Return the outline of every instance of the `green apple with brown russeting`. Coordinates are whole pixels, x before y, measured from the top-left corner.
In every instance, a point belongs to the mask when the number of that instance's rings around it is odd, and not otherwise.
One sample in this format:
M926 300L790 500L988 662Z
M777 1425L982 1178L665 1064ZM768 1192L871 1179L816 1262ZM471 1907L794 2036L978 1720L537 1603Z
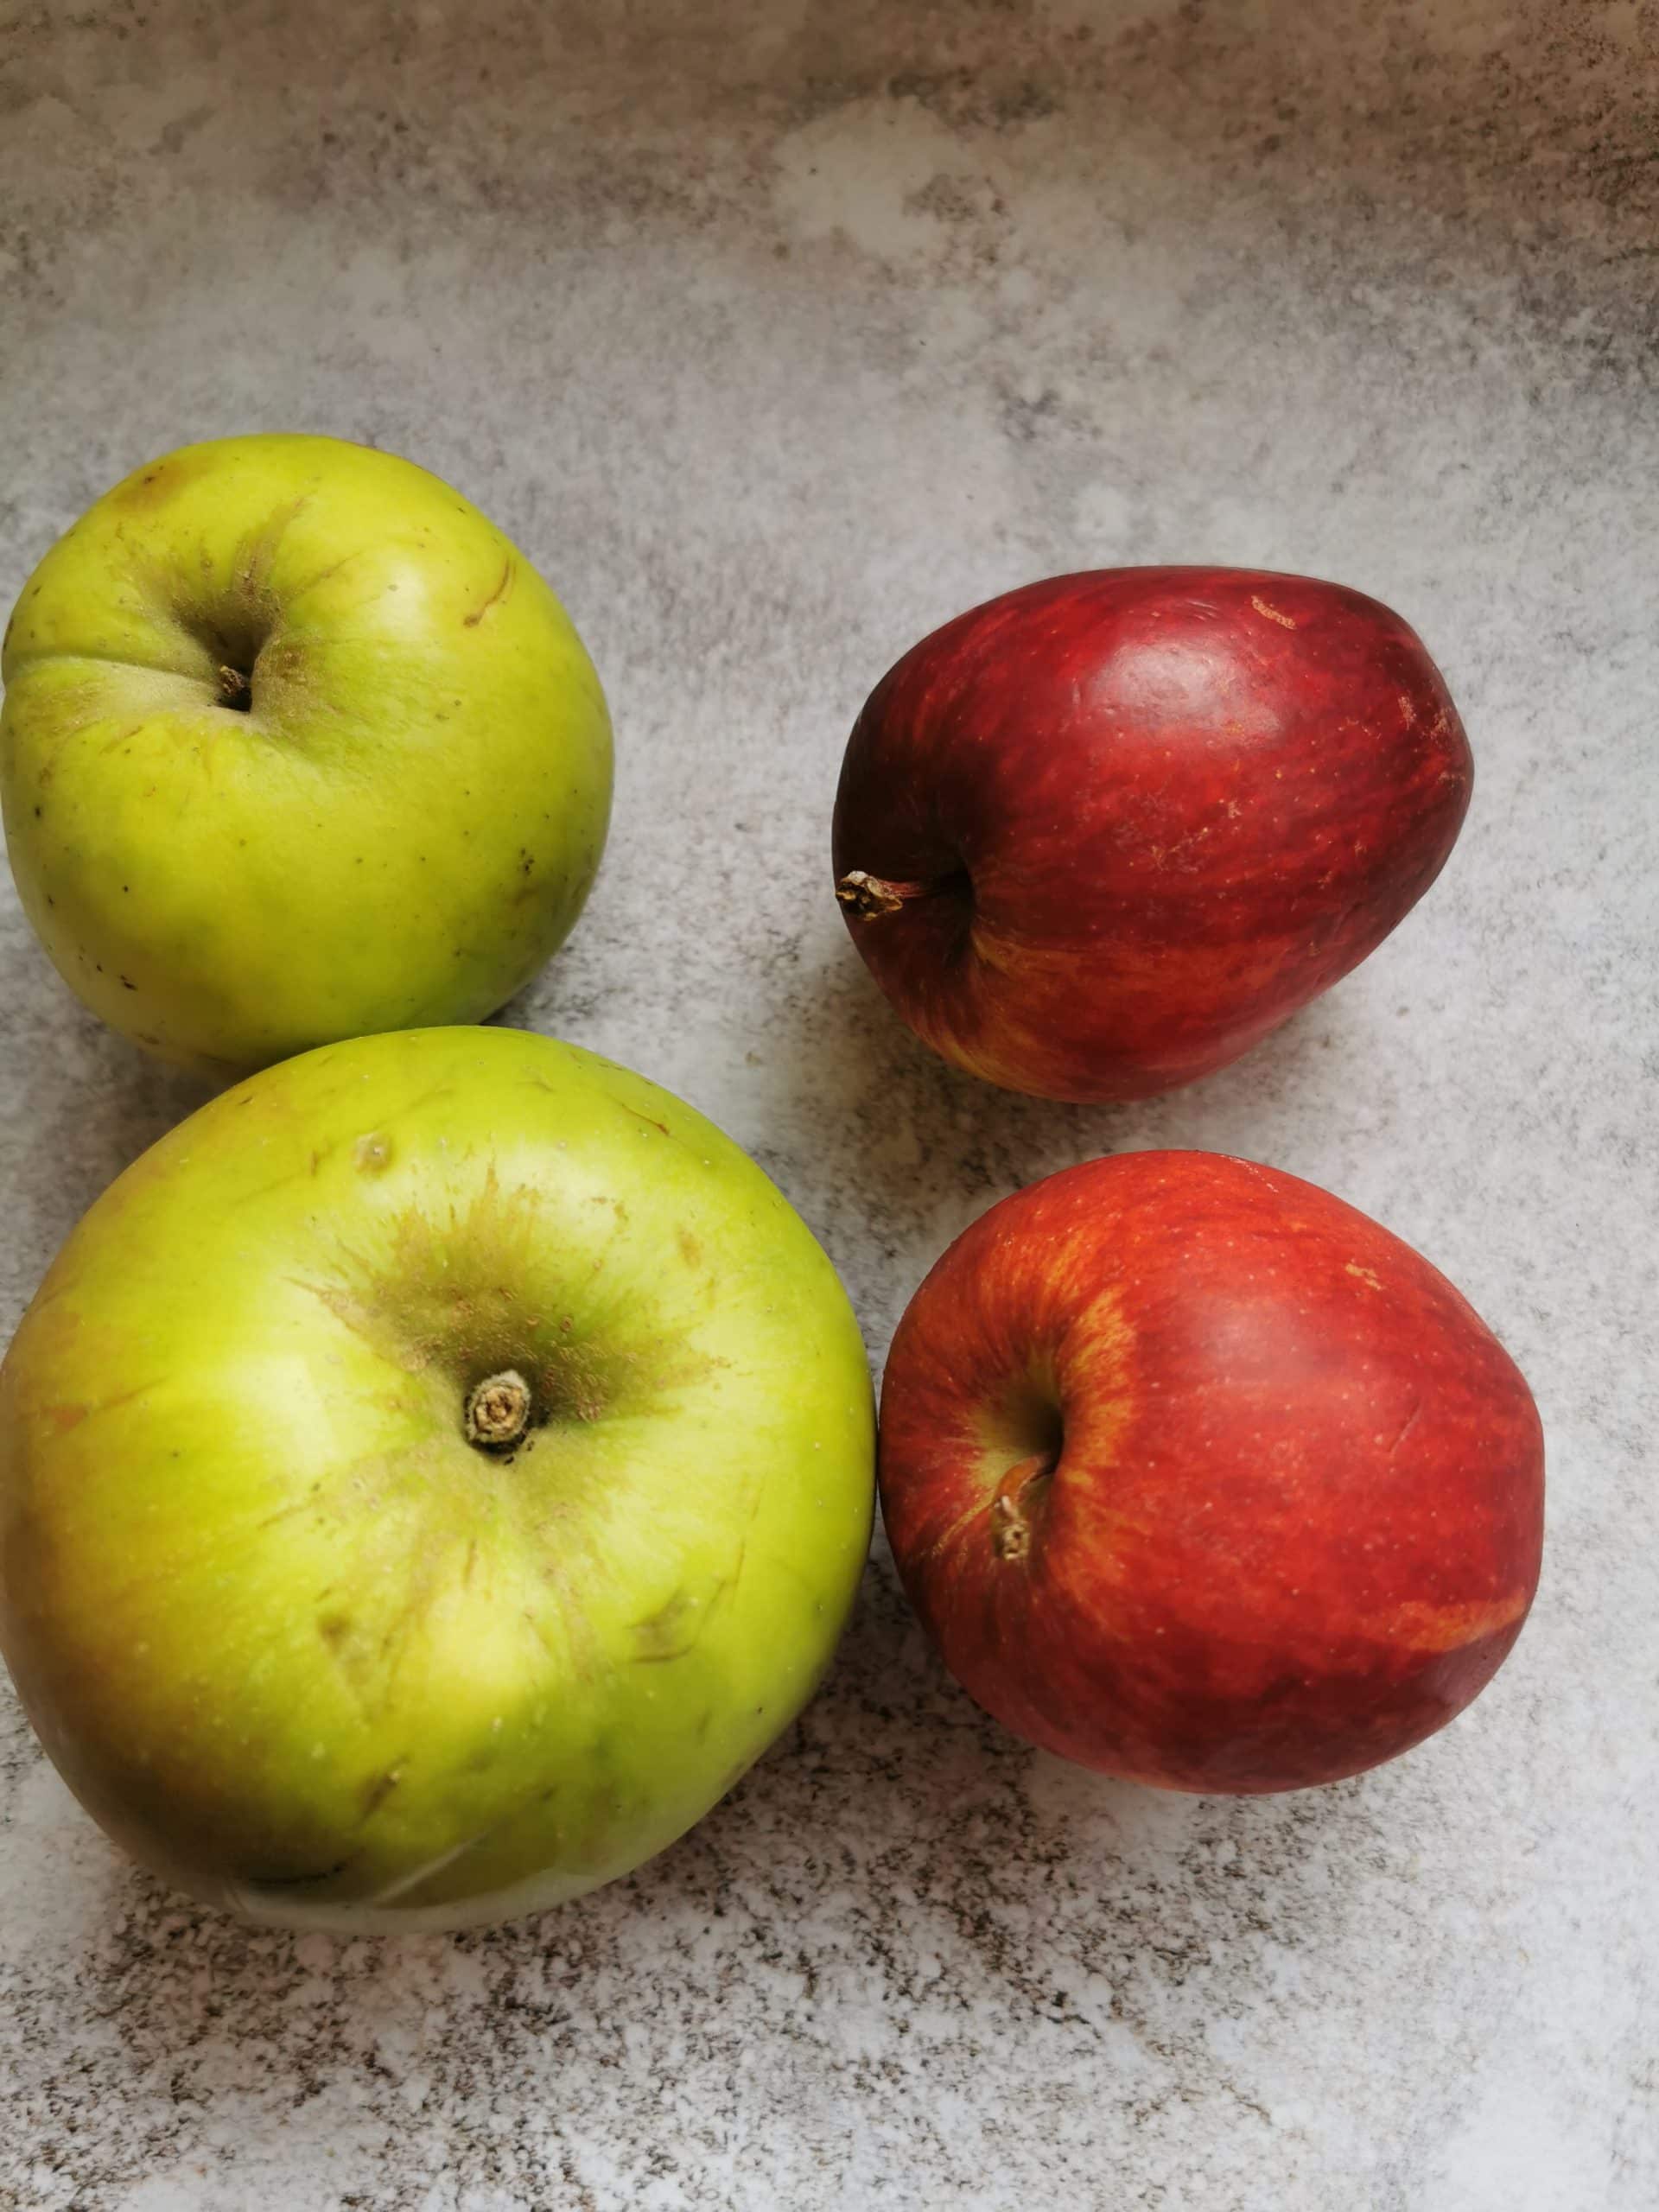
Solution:
M46 555L18 598L1 655L0 789L8 849L22 903L59 972L92 1011L157 1056L227 1077L320 1044L376 1030L481 1020L528 982L575 925L597 870L609 820L611 731L599 679L562 606L518 550L456 491L409 461L332 438L268 434L194 444L137 470L95 504Z
M146 1866L197 1896L260 1921L376 1929L467 1924L539 1910L623 1873L679 1836L731 1786L799 1709L827 1666L862 1570L874 1500L873 1397L859 1329L830 1263L775 1186L709 1122L645 1079L573 1046L510 1030L459 1028L385 1034L320 1049L236 1085L162 1139L96 1202L54 1262L0 1370L0 1647L46 1748L87 1809Z

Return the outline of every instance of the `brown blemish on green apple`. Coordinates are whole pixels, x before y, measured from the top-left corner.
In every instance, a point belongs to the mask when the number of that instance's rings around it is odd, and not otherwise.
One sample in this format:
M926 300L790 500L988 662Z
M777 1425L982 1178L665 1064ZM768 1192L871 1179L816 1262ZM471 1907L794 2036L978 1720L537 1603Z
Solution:
M639 1120L666 1136L671 1136L671 1132L665 1123L641 1112L624 1101L619 1099L615 1102L626 1111L632 1115Z
M493 1175L466 1211L435 1218L416 1206L402 1211L385 1225L386 1246L372 1256L342 1245L334 1280L303 1279L301 1286L405 1373L442 1378L454 1389L457 1430L463 1425L465 1396L487 1378L511 1370L522 1376L533 1398L536 1425L594 1421L610 1411L644 1408L662 1393L685 1386L709 1370L709 1358L658 1336L624 1347L588 1340L568 1316L556 1331L547 1322L549 1255L563 1245L563 1228L532 1187L503 1188Z
M702 1625L696 1597L684 1588L676 1591L656 1612L635 1624L632 1630L634 1642L633 1658L641 1663L652 1663L669 1661L683 1655L695 1643Z
M492 608L504 602L510 594L516 573L513 561L509 555L505 563L502 575L495 588L476 608L463 618L463 626L476 627Z
M365 1788L363 1816L365 1821L370 1819L397 1786L401 1779L400 1770L392 1767L372 1780Z
M730 1573L710 1580L700 1592L683 1586L653 1613L633 1624L634 1646L632 1656L637 1664L655 1664L680 1659L693 1650L704 1634L717 1608L741 1581L746 1549L746 1541L741 1541Z
M210 471L215 464L212 454L185 449L155 463L124 480L108 495L111 504L125 511L147 514L166 505L192 482Z
M249 1873L240 1877L240 1885L252 1894L274 1891L284 1892L314 1887L334 1878L347 1871L360 1854L355 1853L325 1868L296 1875Z

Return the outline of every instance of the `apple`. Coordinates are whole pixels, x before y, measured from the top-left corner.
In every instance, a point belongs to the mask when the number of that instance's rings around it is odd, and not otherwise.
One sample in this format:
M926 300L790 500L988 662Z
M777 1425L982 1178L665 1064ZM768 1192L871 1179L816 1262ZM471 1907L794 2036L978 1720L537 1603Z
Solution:
M329 437L255 435L190 446L136 472L104 497L48 553L21 594L1 654L0 802L21 902L60 973L92 1012L158 1056L223 1080L321 1043L366 1032L481 1019L524 984L572 929L597 870L608 821L613 762L607 709L588 657L560 604L515 546L448 485L404 460Z
M849 741L836 803L833 847L836 892L858 950L892 1003L925 1040L956 1066L1018 1091L1082 1103L1134 1100L1194 1080L1230 1063L1372 952L1433 882L1450 853L1469 802L1473 769L1465 734L1443 681L1412 629L1382 605L1333 583L1249 570L1193 567L1106 570L1058 577L1011 592L946 624L906 653L870 694Z
M374 1930L464 1925L537 1910L621 1874L680 1835L730 1787L804 1704L828 1662L861 1575L874 1509L874 1402L859 1329L829 1260L761 1171L703 1117L643 1078L571 1046L503 1029L388 1033L314 1051L226 1091L152 1147L92 1206L53 1264L0 1370L0 1643L32 1722L69 1785L108 1833L166 1880L257 1922Z
M878 1474L885 1524L904 1585L950 1671L983 1707L1028 1741L1103 1773L1183 1791L1255 1793L1327 1783L1392 1758L1449 1722L1487 1683L1516 1641L1535 1592L1541 1562L1543 1455L1537 1412L1517 1367L1452 1285L1401 1240L1335 1197L1282 1172L1203 1152L1144 1152L1092 1161L1052 1175L990 1208L942 1256L901 1318L883 1383Z

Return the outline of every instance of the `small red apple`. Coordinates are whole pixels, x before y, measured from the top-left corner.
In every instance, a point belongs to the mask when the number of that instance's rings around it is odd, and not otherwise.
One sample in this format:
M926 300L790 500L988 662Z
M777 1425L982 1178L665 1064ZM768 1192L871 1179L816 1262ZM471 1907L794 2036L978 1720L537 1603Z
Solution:
M1544 1452L1537 1413L1518 1369L1454 1287L1411 1249L1355 1209L1300 1179L1238 1160L1198 1152L1151 1152L1096 1160L1051 1176L995 1205L947 1249L908 1306L893 1344L880 1406L880 1483L885 1523L905 1586L948 1667L978 1703L1021 1736L1068 1758L1125 1778L1191 1791L1263 1792L1333 1782L1401 1753L1451 1720L1489 1681L1514 1643L1534 1595L1541 1560Z
M837 894L858 948L893 1003L922 1038L953 1064L1014 1090L1085 1103L1147 1097L1227 1065L1372 952L1430 886L1450 854L1470 799L1473 763L1441 676L1408 624L1378 602L1335 584L1265 572L1195 567L1106 570L1059 577L1013 591L949 622L908 652L871 693L851 735L840 779L832 840Z

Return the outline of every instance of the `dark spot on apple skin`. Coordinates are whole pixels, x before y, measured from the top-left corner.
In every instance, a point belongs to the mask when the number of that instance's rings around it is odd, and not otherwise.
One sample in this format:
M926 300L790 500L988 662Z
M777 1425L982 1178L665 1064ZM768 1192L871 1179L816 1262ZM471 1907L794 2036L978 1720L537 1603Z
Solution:
M463 618L463 626L476 627L492 607L504 601L510 592L513 578L513 565L510 556L505 563L502 576L494 589L479 607Z
M124 975L121 975L119 980L123 987L130 991L136 991L137 987L128 978Z
M633 1658L638 1664L663 1663L683 1656L695 1645L704 1622L691 1592L680 1588L654 1613L633 1624Z
M352 1624L348 1618L337 1614L326 1617L319 1620L318 1626L320 1635L331 1649L339 1650L349 1636Z
M118 488L110 497L125 509L143 511L159 507L191 481L213 465L210 455L177 454L150 467Z
M667 1125L659 1121L619 1100L624 1106L624 1110L634 1115L635 1118L650 1127L656 1129L666 1137L671 1136L671 1133Z
M370 1783L365 1792L363 1817L365 1821L375 1813L398 1785L401 1776L397 1769L391 1769Z
M690 1232L683 1226L677 1230L677 1243L682 1257L689 1267L696 1268L701 1262L702 1255L701 1245Z
M292 1891L316 1885L334 1878L349 1868L356 1853L321 1870L296 1876L248 1875L242 1878L242 1886L253 1891Z

